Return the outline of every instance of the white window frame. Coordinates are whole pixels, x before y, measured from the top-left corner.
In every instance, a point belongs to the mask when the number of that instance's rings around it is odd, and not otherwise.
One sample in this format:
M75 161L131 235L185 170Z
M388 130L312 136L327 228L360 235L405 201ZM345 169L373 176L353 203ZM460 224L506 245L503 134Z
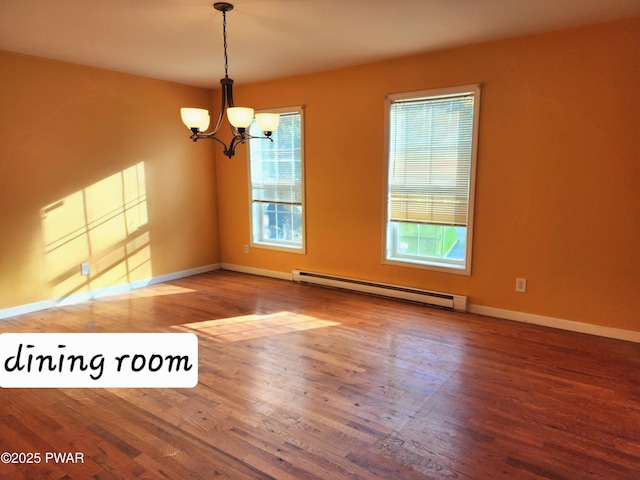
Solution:
M460 86L391 94L385 96L385 153L384 190L384 223L382 260L384 264L397 265L465 275L471 275L475 201L476 174L480 99L480 84L473 84ZM391 142L390 138L391 130L391 104L401 101L414 100L463 95L472 93L474 100L472 130L472 144L470 164L467 219L466 228L466 243L465 258L463 262L449 261L444 261L411 255L404 256L397 254L397 235L392 224L389 203L389 172L391 160L390 155Z
M250 231L250 247L284 251L292 253L306 254L306 248L305 191L304 130L304 110L303 106L293 106L264 110L263 112L283 114L298 114L300 117L300 137L301 199L301 228L302 236L301 243L296 243L285 240L276 239L270 240L265 239L258 232L264 231L263 215L254 216L254 208L251 159L251 142L266 142L270 140L251 140L248 144L247 154L248 184ZM257 114L262 111L256 111Z

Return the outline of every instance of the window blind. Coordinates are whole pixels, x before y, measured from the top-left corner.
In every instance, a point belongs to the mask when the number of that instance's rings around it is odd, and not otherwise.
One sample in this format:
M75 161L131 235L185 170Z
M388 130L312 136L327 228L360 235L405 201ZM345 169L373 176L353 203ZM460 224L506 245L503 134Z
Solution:
M389 174L388 193L389 217L390 221L462 226L467 226L469 207L469 191L471 172L473 130L474 94L470 92L451 96L391 101L390 105L389 146Z
M300 125L300 113L286 113L281 115L279 128L272 135L273 141L254 142L251 146L250 152L251 172L251 193L253 202L295 205L302 205L302 179ZM261 132L253 123L251 135L261 136Z

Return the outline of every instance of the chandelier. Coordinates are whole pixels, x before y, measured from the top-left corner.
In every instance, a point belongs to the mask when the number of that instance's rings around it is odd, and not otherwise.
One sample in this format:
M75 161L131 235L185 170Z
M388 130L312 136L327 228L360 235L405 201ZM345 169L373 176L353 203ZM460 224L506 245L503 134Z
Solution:
M230 158L234 156L236 147L253 138L267 139L273 141L271 134L279 125L279 115L272 113L255 113L256 122L265 135L264 137L257 137L250 135L248 130L254 118L254 109L246 107L235 107L232 88L234 82L228 76L227 36L226 27L226 13L233 9L233 5L225 2L218 2L213 4L214 8L222 13L223 19L223 29L225 76L220 81L222 94L220 113L216 126L211 132L207 132L210 122L209 110L199 108L181 108L181 117L183 122L192 133L190 137L194 142L200 139L211 139L220 143L224 148L223 154ZM228 119L233 137L228 147L223 140L216 136L222 124L225 112Z

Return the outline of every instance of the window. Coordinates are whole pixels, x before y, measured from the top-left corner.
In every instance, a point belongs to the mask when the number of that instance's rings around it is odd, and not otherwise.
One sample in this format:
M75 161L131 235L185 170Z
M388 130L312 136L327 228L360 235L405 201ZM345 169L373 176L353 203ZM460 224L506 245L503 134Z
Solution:
M385 257L387 262L397 262L461 273L470 274L475 170L480 86L473 86L391 95L387 97L388 159Z
M272 136L273 141L251 141L249 147L252 246L290 250L304 253L305 246L304 237L304 223L303 186L304 170L303 165L302 106L278 110L269 110L280 115L280 124ZM254 122L251 127L250 134L261 137L263 134Z

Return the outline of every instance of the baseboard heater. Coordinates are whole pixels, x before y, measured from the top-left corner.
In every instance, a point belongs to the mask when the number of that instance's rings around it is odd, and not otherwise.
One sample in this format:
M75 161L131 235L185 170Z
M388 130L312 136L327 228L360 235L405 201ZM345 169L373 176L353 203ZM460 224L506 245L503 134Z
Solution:
M293 270L292 274L294 282L350 290L373 295L420 303L460 311L467 311L467 297L458 295L411 288L381 283L377 283L329 275L297 270Z

